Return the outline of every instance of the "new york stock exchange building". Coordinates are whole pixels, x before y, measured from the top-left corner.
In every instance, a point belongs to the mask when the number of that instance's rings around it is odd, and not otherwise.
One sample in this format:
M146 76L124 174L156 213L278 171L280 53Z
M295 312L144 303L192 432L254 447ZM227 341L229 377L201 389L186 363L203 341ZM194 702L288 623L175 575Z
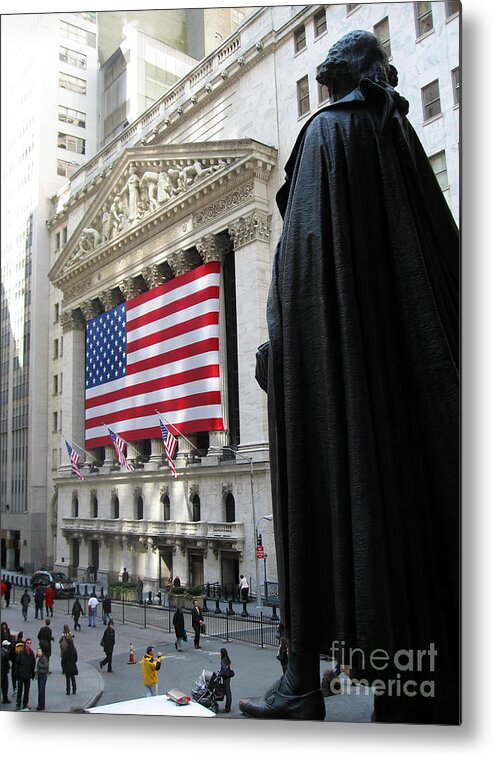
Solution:
M363 17L347 16L346 5L261 8L215 51L77 171L55 199L48 227L51 238L51 311L49 341L54 385L49 434L54 566L83 581L92 565L103 583L117 579L125 566L132 577L142 576L146 591L163 588L171 576L191 585L236 583L243 573L255 589L255 529L261 518L272 513L266 397L255 380L256 348L268 339L265 312L275 247L282 228L274 197L284 179L283 167L304 121L327 101L314 76L330 45L351 28L373 28L384 6L362 5ZM394 60L403 73L401 90L407 98L405 70L416 47L412 4L391 4L395 29L404 7L413 28L408 49L394 50ZM268 581L277 581L272 525L264 520L262 530ZM160 420L176 435L178 447L171 471L163 445ZM109 430L125 441L124 450L129 469L119 463ZM80 478L70 465L65 441L80 455ZM299 48L300 28L304 28L304 47ZM326 14L325 26L320 24L321 8Z

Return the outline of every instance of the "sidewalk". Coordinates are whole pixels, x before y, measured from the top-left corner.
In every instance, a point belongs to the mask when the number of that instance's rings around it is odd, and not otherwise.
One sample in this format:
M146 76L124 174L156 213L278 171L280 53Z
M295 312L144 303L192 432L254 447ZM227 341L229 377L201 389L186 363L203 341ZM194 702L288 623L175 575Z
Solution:
M96 629L87 627L87 617L81 617L81 631L76 633L74 640L78 653L77 694L67 696L65 692L65 678L61 671L58 641L66 622L73 631L72 620L63 610L55 608L54 617L50 619L54 639L46 695L46 712L69 712L72 707L88 708L100 704L106 704L144 696L139 663L147 646L151 645L164 654L163 663L159 676L159 694L171 688L178 688L189 694L194 683L203 669L214 671L219 669L220 647L227 646L236 675L232 683L233 702L231 713L217 715L223 718L243 718L237 704L242 697L263 695L268 686L280 677L281 670L274 647L262 648L239 641L226 644L223 640L207 635L201 638L201 650L194 650L193 638L183 645L184 653L178 653L174 648L175 635L152 628L144 628L138 625L115 623L116 642L113 659L113 675L99 669L99 661L103 656L100 641L105 627L98 616ZM373 696L355 690L348 694L326 698L326 720L337 722L369 722L373 708ZM33 649L37 648L37 635L45 620L34 620L34 610L30 605L27 623L23 621L19 603L2 610L2 620L7 622L12 633L22 630L25 638L30 637L33 641ZM42 717L44 712L36 712L37 700L37 682L32 681L30 693L30 710ZM1 706L6 710L15 710L15 702L9 687L10 704ZM135 664L129 664L129 653L132 641ZM321 676L329 664L325 661L321 661Z

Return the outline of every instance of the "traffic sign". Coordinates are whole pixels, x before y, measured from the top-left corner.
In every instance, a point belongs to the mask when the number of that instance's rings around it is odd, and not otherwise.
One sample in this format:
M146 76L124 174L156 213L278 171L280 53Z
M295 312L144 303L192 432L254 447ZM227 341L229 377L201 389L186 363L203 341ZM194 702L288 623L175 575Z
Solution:
M257 546L256 549L256 558L259 559L264 559L264 547L262 546Z

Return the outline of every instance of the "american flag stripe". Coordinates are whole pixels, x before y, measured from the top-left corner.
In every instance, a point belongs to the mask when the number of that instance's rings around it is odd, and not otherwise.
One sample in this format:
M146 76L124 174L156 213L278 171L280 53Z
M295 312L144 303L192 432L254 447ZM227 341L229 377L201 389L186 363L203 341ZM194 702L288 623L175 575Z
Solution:
M110 437L116 452L118 462L123 469L129 471L134 471L134 466L127 461L125 454L126 444L124 440L120 437L112 430L108 429Z
M93 448L110 442L100 423L111 424L115 431L129 440L160 437L155 411L165 412L180 432L182 423L188 432L223 429L219 369L219 297L220 263L209 263L143 294L88 323L86 358L86 445Z

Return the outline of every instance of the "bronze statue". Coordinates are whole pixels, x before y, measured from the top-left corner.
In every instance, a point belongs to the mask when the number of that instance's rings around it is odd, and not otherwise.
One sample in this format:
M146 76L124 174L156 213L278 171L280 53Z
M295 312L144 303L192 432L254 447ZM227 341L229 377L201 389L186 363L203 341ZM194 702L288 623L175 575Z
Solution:
M397 74L376 36L364 30L346 34L331 49L316 78L330 89L331 104L317 112L302 129L286 167L287 180L276 198L285 225L276 252L267 310L269 342L258 351L257 378L268 393L272 491L282 619L289 645L288 669L262 698L240 700L240 711L254 718L325 719L325 707L320 685L319 655L326 654L351 668L352 677L376 687L374 721L459 724L460 720L459 645L460 528L459 501L459 249L457 228L419 139L407 119L408 102L396 92Z

